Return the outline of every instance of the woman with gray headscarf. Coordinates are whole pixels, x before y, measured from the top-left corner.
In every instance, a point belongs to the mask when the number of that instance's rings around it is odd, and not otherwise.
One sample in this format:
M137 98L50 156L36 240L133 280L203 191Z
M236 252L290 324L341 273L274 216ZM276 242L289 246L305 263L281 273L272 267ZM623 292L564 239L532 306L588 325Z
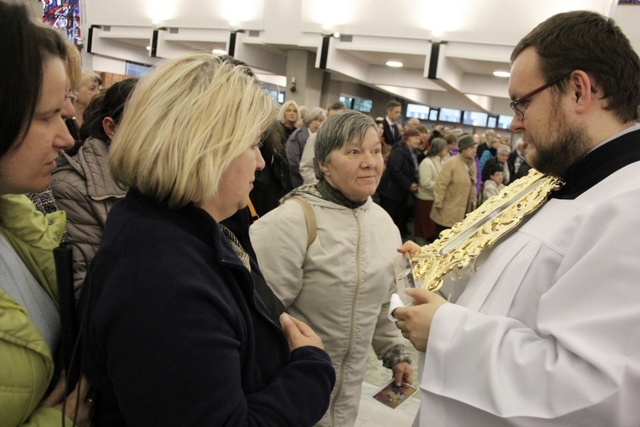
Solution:
M300 186L287 195L283 204L254 223L251 228L251 239L265 278L290 313L310 325L322 339L336 369L337 381L332 393L330 408L319 425L328 426L352 426L356 420L362 385L366 370L368 348L372 345L385 366L392 369L396 384L412 381L413 372L407 346L387 317L390 296L396 289L393 259L400 256L396 250L401 244L399 232L388 214L370 199L378 185L383 168L380 140L374 120L357 111L347 111L329 118L318 132L315 149L317 184ZM311 207L315 228L309 225L310 216L303 206ZM286 202L288 198L297 198L299 203ZM315 233L312 243L308 242L309 233Z

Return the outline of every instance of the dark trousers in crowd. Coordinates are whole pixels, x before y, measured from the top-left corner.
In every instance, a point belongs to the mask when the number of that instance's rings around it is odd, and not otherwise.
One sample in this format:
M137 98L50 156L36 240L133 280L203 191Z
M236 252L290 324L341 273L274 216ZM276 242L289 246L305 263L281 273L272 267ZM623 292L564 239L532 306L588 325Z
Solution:
M388 213L398 228L402 236L405 237L409 236L411 233L407 225L407 207L404 200L400 201L393 200L386 197L382 195L379 195L379 203L382 208Z
M446 227L436 223L435 232L433 237L433 241L434 240L438 239L440 234L442 231L450 229L452 227Z

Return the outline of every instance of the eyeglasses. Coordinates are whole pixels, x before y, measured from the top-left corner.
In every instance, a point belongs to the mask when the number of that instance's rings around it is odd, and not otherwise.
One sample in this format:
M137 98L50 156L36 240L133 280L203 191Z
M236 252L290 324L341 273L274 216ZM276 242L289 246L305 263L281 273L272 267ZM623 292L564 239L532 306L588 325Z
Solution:
M516 114L522 121L527 108L524 108L524 104L530 101L532 97L548 88L569 77L572 74L567 74L551 81L538 88L519 98L515 100L510 103L510 107Z
M67 98L73 103L78 98L70 91L72 90L68 90L65 96Z

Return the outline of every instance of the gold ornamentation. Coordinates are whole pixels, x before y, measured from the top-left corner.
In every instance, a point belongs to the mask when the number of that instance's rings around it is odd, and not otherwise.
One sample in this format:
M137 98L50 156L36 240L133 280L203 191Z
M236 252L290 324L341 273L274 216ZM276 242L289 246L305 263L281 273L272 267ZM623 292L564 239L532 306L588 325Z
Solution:
M529 174L506 187L497 195L489 199L474 211L468 214L464 220L456 224L450 229L442 232L439 239L427 246L422 247L412 259L414 278L422 279L423 287L431 291L436 291L442 286L444 276L452 272L461 276L479 267L479 256L483 250L490 247L518 226L525 217L540 208L547 200L550 193L560 188L564 184L559 179L545 175L531 168Z

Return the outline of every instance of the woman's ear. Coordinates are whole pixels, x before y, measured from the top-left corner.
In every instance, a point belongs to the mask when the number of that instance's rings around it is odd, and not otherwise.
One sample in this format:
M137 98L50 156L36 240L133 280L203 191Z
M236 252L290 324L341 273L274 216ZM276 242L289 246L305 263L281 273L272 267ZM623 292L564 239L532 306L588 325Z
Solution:
M323 174L328 176L329 174L329 169L327 166L326 162L324 162L318 161L317 163L320 170Z
M109 138L111 141L115 137L116 127L116 125L114 121L111 117L105 117L102 121L102 123L103 129L105 133Z

